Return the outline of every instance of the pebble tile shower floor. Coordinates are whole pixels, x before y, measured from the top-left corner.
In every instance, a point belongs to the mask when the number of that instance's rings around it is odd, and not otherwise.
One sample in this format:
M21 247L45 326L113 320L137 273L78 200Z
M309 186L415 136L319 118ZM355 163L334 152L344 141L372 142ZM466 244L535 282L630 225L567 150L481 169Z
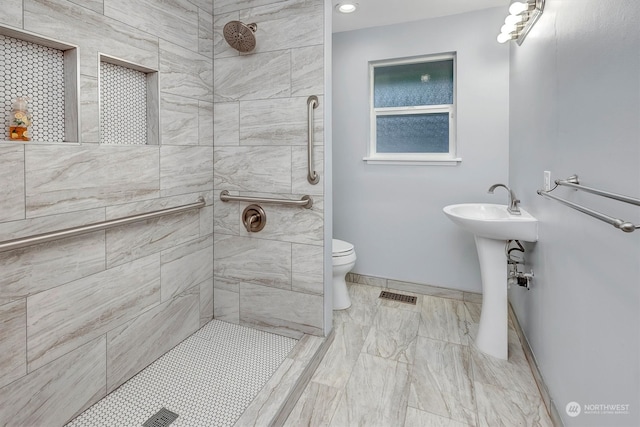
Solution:
M284 360L296 344L297 340L220 321L213 320L144 370L87 410L66 426L71 427L138 427L163 407L180 415L171 425L187 427L198 426L232 426Z

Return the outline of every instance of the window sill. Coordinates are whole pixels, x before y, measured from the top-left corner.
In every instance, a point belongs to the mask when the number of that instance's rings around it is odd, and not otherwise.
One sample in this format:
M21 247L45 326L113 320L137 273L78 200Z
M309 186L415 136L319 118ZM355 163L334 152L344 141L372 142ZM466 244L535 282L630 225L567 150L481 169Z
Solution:
M363 160L369 164L401 165L414 166L412 165L429 166L456 166L463 160L460 158L423 158L416 156L392 156L378 156L374 157L364 157Z

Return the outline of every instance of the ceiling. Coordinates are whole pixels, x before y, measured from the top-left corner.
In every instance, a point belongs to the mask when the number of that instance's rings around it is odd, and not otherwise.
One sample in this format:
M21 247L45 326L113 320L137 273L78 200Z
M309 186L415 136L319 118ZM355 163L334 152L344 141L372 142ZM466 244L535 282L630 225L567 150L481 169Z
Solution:
M468 12L493 7L503 6L506 14L510 0L353 0L359 3L358 9L350 14L337 13L334 6L332 33L400 23ZM339 0L332 0L335 7Z

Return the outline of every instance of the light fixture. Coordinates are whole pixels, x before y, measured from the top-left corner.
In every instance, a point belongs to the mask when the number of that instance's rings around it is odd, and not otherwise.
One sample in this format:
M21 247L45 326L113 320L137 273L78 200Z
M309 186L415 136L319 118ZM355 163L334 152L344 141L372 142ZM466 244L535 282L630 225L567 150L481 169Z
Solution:
M337 3L335 7L338 12L346 14L350 13L355 12L358 6L358 2L348 1L345 1Z
M516 40L518 46L522 44L526 36L540 17L544 10L545 0L528 0L524 2L518 1L511 4L509 8L510 15L506 17L505 24L501 27L501 31L497 38L498 43L505 43L511 40Z

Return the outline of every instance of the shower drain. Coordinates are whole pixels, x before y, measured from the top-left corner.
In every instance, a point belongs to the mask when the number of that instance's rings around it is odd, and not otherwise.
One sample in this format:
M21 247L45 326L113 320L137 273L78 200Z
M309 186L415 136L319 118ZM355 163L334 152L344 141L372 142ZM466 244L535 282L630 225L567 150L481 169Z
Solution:
M161 408L158 412L150 417L143 425L143 427L163 427L167 426L171 424L178 418L178 414L172 412L165 408Z
M381 291L379 298L391 300L405 303L410 304L416 305L417 297L413 296L404 295L396 293L385 291Z

